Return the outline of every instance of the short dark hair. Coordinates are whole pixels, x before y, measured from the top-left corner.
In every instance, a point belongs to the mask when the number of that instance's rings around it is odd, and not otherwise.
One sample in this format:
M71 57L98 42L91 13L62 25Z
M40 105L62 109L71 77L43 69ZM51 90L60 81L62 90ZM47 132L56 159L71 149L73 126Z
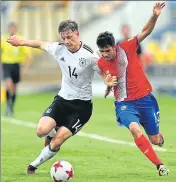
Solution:
M115 39L112 33L111 33L107 31L102 33L101 33L98 35L96 43L98 47L104 48L105 47L110 46L114 47L115 45Z
M66 21L62 21L59 25L58 30L59 33L62 32L69 30L76 31L78 31L78 23L76 21L70 20L64 20Z

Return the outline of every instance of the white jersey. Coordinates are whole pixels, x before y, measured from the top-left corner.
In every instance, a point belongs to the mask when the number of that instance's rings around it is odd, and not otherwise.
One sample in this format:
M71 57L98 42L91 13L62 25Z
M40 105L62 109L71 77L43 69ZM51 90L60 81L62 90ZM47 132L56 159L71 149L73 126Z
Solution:
M53 43L47 43L47 45L45 49L50 55L54 56L61 69L62 73L62 78L61 89L58 94L59 95L65 99L68 100L78 99L83 100L88 100L92 99L92 82L95 70L96 71L100 74L100 71L98 67L97 62L99 58L97 54L92 51L87 45L83 44L81 46L79 50L73 53L69 51L65 45L61 43L55 42Z

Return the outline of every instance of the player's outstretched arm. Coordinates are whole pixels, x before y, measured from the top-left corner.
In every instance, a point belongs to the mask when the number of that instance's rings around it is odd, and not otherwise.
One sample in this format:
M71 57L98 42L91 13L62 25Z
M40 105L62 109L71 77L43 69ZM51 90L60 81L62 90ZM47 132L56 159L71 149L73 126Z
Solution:
M141 42L152 32L154 28L158 18L161 13L163 8L164 8L165 4L166 3L156 3L154 6L153 10L153 14L150 18L146 25L144 27L141 33L140 32L137 37L138 39L139 44Z
M43 41L37 40L24 40L20 39L15 35L12 36L7 39L7 42L11 44L11 45L16 47L21 46L25 46L29 47L36 48L44 50L46 46L47 43Z

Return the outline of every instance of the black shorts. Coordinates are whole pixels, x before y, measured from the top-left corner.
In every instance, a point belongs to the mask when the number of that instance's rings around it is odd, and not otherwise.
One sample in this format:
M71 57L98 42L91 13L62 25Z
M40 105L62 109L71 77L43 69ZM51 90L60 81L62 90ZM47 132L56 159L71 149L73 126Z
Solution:
M75 134L82 128L85 123L87 123L90 118L92 114L92 111L93 105L91 101L92 100L87 101L81 100L66 100L58 95L54 97L54 101L52 103L45 111L42 116L48 116L54 119L55 120L58 127L63 126L69 129L73 134L74 135Z
M12 79L10 80L14 81L12 82L16 84L17 83L20 81L20 64L16 63L12 64L7 64L3 63L3 78L4 80L8 79Z

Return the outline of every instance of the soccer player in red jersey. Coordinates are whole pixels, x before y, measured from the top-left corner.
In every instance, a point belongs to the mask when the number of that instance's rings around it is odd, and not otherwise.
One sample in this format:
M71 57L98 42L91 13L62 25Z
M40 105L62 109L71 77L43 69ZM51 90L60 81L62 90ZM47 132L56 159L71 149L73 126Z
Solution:
M152 94L152 88L142 68L142 66L138 56L136 52L140 43L151 33L154 28L158 18L162 10L166 3L156 3L153 9L153 14L143 29L142 32L133 38L121 43L117 46L115 46L115 40L112 34L108 32L100 33L97 39L97 45L102 56L98 61L98 65L104 75L108 74L110 79L114 75L117 79L117 84L112 87L107 87L105 97L109 94L110 90L113 90L116 101L115 100L116 113L117 121L121 123L129 129L132 135L137 146L151 162L155 164L159 172L159 175L162 176L168 175L168 169L158 157L152 147L151 143L157 145L161 147L164 143L164 139L162 135L159 131L159 109L158 104L155 98ZM144 136L141 130L140 125L142 125L146 132L148 136L149 140Z

